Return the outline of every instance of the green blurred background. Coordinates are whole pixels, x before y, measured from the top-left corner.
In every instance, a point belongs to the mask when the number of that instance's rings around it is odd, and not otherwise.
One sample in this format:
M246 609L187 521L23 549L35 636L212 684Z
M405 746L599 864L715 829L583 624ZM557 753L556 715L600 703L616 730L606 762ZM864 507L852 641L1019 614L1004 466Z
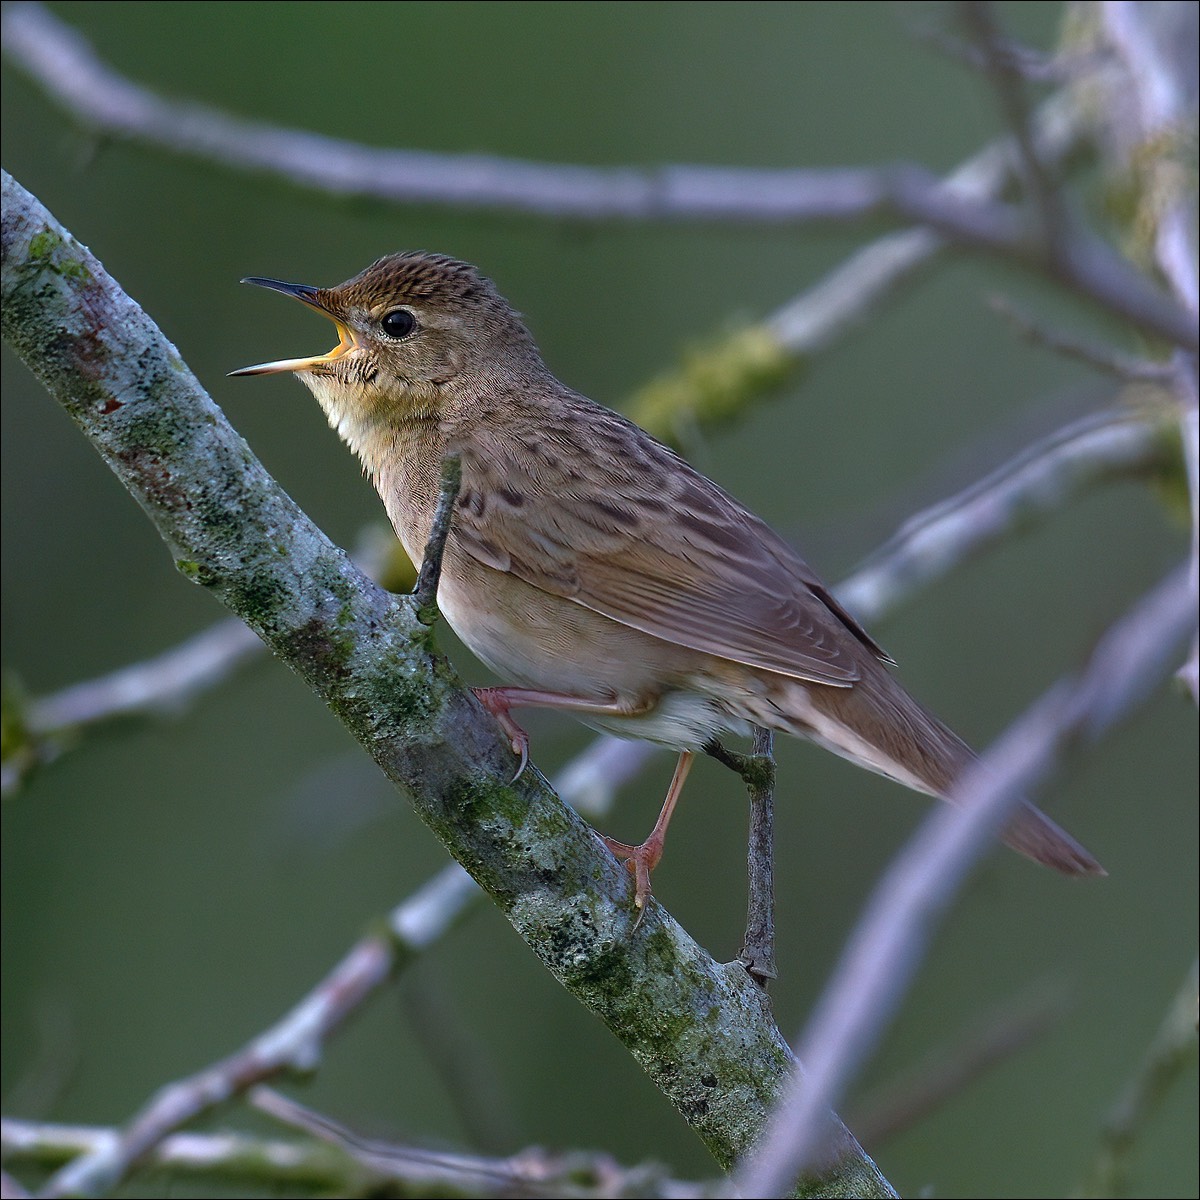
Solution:
M445 853L329 714L285 668L263 659L178 720L108 730L42 773L3 810L4 1112L71 1122L119 1123L161 1083L224 1055L285 1011L372 921L444 864ZM913 36L917 26L951 20L937 5L760 3L171 4L54 4L120 70L171 95L367 143L601 164L839 165L910 159L946 170L1000 130L994 99L976 77ZM374 494L307 394L293 379L227 380L224 373L248 362L327 349L328 328L296 308L236 284L247 273L332 285L394 248L435 248L479 263L528 319L552 368L574 387L613 405L709 335L771 311L877 231L607 226L331 201L288 186L134 146L99 142L67 121L22 74L5 66L3 160L147 308L281 484L342 545L382 516ZM902 1015L854 1098L1030 987L1062 986L1073 1003L1053 1030L910 1131L869 1149L904 1194L1036 1196L1066 1194L1093 1156L1102 1118L1137 1064L1196 950L1196 712L1167 692L1053 788L1046 805L1104 861L1111 878L1077 886L1001 852L978 871L936 940ZM965 258L941 267L739 425L687 447L697 463L796 541L821 573L836 581L914 509L966 483L1034 437L1114 398L1109 382L1016 338L985 306L1000 291L1071 328L1096 329L1091 313L1013 272ZM607 1149L624 1161L659 1159L683 1177L712 1173L707 1154L615 1041L548 976L496 912L482 907L331 1044L318 1074L292 1094L366 1134L509 1153L526 1144ZM148 522L64 415L6 349L3 370L3 664L37 695L162 651L223 614L178 575ZM1089 650L1098 634L1185 552L1185 533L1146 486L1111 486L948 579L876 630L913 690L969 738L983 744ZM789 1037L798 1030L877 874L926 810L921 799L807 746L780 746L778 1020ZM655 893L719 959L736 953L744 914L744 799L732 777L703 762L678 816ZM1136 1195L1197 1195L1195 1068L1144 1137L1136 1156ZM635 839L648 830L672 765L664 753L622 798L605 831ZM590 734L564 717L531 718L535 761L549 773L586 745ZM1009 29L1037 46L1055 44L1059 4L1000 5ZM465 1054L477 1078L460 1088L444 1061ZM485 672L445 637L465 679L482 682ZM208 1124L264 1128L237 1109Z

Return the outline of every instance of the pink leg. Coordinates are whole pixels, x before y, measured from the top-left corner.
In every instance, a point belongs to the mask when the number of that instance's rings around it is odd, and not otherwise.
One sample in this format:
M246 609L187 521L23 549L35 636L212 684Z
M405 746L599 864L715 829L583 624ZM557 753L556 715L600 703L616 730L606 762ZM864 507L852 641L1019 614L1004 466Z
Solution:
M604 841L612 853L624 862L635 878L635 906L643 911L651 893L650 873L659 863L663 855L666 832L675 807L694 759L694 752L685 750L681 752L664 802L656 823L647 839L638 846L631 846L606 837Z
M634 708L612 701L596 701L553 692L515 687L472 688L476 697L487 711L494 715L510 738L513 750L521 758L514 781L520 778L528 762L528 735L511 715L511 708L517 706L546 707L584 714L609 715L632 715L650 710L650 703Z

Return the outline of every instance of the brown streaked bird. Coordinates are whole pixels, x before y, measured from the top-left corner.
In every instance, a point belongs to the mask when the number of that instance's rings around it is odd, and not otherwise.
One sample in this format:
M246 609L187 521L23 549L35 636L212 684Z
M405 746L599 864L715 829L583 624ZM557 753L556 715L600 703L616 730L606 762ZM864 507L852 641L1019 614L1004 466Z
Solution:
M446 545L438 595L439 608L465 645L511 686L474 689L483 705L500 719L524 763L527 739L508 711L524 704L567 710L597 730L659 743L680 752L676 769L655 829L639 847L604 839L636 876L636 906L645 906L668 823L695 753L725 733L744 735L754 724L801 736L920 792L944 798L974 755L964 742L909 695L889 671L892 662L785 540L722 489L628 419L570 390L551 373L519 316L475 267L442 255L410 251L386 256L338 287L320 288L261 278L244 280L292 296L333 321L341 339L328 353L246 367L233 375L294 372L315 395L331 424L362 461L410 558L420 564L438 503L442 461L458 454L463 478ZM1030 803L1024 803L1001 836L1013 849L1069 875L1104 874L1088 852Z

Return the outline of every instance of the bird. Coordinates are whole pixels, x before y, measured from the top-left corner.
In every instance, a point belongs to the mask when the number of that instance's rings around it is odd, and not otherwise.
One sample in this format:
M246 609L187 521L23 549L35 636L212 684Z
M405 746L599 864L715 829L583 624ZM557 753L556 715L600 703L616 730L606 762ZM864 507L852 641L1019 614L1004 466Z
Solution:
M695 755L727 735L748 735L756 726L799 736L921 793L946 800L975 755L966 743L908 693L892 672L893 661L782 536L677 453L622 415L570 389L552 373L524 321L476 266L439 253L405 251L384 256L342 284L325 288L254 276L242 280L294 298L334 322L340 341L326 354L261 363L230 373L241 376L292 372L313 393L333 429L356 455L380 495L394 530L414 564L422 562L441 492L442 463L455 455L462 471L438 579L437 607L464 645L506 684L473 690L482 705L499 719L524 767L529 739L510 711L525 705L564 710L602 732L655 742L679 754L667 795L651 834L638 846L602 839L634 876L634 905L645 909L671 817ZM1088 851L1028 801L1022 801L1000 836L1012 849L1068 875L1103 875L1105 871Z

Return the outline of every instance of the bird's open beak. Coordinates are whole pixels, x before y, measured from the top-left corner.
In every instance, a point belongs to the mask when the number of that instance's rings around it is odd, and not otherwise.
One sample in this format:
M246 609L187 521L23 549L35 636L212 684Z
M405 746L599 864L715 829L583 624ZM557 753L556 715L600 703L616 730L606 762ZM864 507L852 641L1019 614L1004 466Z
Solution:
M337 328L340 338L339 344L327 353L313 357L278 360L246 367L230 372L230 376L249 376L275 373L305 371L333 361L360 345L352 331L319 301L319 289L306 285L290 283L262 277L246 277L240 282L256 285L280 292L296 299L333 321Z

